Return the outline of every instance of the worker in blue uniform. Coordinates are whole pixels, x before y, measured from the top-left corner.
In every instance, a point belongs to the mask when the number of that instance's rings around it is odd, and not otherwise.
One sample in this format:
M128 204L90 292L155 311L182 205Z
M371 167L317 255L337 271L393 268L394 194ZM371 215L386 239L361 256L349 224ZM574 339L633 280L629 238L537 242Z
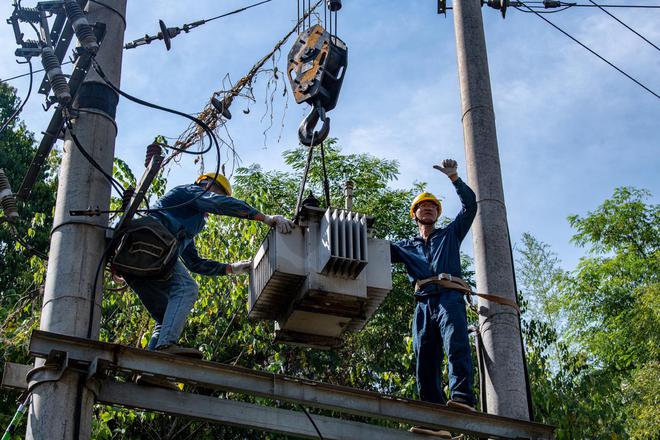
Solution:
M280 232L289 233L294 226L292 222L282 216L277 215L273 216L265 215L241 200L231 197L232 189L228 180L222 174L208 173L200 176L194 184L178 186L166 193L155 205L150 215L164 225L177 240L179 259L167 276L155 280L124 276L127 283L137 294L155 321L155 327L147 349L183 356L202 358L202 353L194 348L184 347L177 344L191 309L198 296L198 287L188 271L203 275L212 276L247 273L251 265L250 261L227 264L200 257L194 243L194 239L204 228L208 214L214 214L241 218L263 222L272 227L276 227Z
M420 400L447 405L467 410L474 410L475 398L472 389L473 366L468 336L466 310L464 295L461 291L451 289L448 279L460 280L461 274L460 245L468 232L477 211L476 197L473 191L458 177L456 161L448 159L433 167L449 177L462 203L462 209L453 221L445 227L435 228L443 206L433 194L426 192L419 194L411 205L410 216L418 224L419 236L391 244L392 263L404 263L411 282L415 288L416 307L412 323L413 346L416 357L416 377ZM443 357L447 354L450 397L448 402L443 389ZM415 426L411 431L451 439L450 433Z

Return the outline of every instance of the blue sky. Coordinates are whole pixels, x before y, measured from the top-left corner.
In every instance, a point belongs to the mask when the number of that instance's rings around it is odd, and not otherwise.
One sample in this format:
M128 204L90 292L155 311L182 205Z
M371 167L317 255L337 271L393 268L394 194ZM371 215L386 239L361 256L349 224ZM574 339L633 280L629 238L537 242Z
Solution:
M503 21L498 11L483 8L506 202L513 241L526 231L552 246L568 269L573 267L584 252L571 244L567 216L593 210L619 186L628 185L650 189L657 204L660 187L660 101L536 17L511 9ZM436 0L346 0L340 13L339 35L349 45L349 67L337 109L331 112L333 135L346 152L371 154L400 162L401 174L394 187L408 187L415 181L428 182L430 190L445 198L445 212L452 215L460 208L450 183L430 166L449 156L457 159L465 177L463 141L452 12L445 17L435 14ZM205 105L213 91L222 89L226 73L235 82L295 24L297 4L291 0L274 0L268 4L211 23L175 38L170 53L160 41L124 53L122 88L135 96L186 112L196 112ZM280 153L297 144L296 128L308 110L289 99L286 111L282 80L274 97L273 127L263 136L271 121L266 115L266 80L260 80L253 89L258 103L250 105L250 114L242 113L248 104L236 101L228 127L244 166L257 162L267 169L285 169ZM576 8L545 16L660 94L660 53L600 11L593 8ZM129 0L125 42L157 31L158 18L173 26L214 16L251 3L245 0L183 2L171 0ZM146 145L158 134L176 137L187 128L186 120L147 109L121 99L117 117L119 128L116 152L140 175ZM613 13L656 44L660 44L660 10L612 9ZM0 26L1 58L0 79L27 71L13 61L14 41L10 25ZM34 93L22 116L32 132L44 130L51 114L42 111L43 96ZM170 172L170 185L191 181L198 168L187 158ZM27 92L27 78L11 81L21 97ZM11 14L10 2L1 3L0 15L7 17ZM289 43L277 66L284 71ZM630 0L635 4L660 4L660 1ZM472 245L468 238L462 248L470 254ZM24 6L34 6L35 2L24 0Z

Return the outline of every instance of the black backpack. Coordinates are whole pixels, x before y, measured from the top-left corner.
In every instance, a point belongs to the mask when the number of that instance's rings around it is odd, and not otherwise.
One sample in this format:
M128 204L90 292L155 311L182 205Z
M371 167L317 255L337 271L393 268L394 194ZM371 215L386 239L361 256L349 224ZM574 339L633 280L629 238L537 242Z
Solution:
M152 217L147 216L133 220L126 228L119 232L119 242L115 249L111 264L112 270L122 276L144 279L153 279L166 278L171 272L178 258L177 248L178 244L176 237L163 225Z

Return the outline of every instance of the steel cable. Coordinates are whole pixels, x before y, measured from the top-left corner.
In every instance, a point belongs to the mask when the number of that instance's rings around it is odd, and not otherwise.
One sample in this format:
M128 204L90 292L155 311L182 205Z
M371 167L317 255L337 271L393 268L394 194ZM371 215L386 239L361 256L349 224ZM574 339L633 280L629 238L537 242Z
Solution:
M523 2L521 3L540 18L553 27L600 59L620 73L654 96L660 100L660 95L659 95L630 75L599 54L552 22Z

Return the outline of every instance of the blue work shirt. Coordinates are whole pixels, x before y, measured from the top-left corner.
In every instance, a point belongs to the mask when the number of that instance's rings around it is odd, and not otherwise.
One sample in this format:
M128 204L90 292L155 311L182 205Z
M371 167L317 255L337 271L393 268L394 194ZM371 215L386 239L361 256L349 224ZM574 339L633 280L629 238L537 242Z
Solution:
M200 257L194 243L195 236L201 232L205 225L205 218L207 213L249 219L253 219L259 212L243 201L229 196L219 195L209 191L198 197L205 190L201 186L193 184L176 186L158 200L152 209L167 208L187 203L185 205L177 208L151 212L150 215L160 221L177 239L179 243L179 253L185 265L190 271L203 275L226 275L226 264Z
M460 178L453 182L462 204L462 210L448 226L434 229L426 241L420 236L390 244L392 263L404 263L410 280L414 287L417 281L444 273L459 277L462 276L460 257L460 246L468 231L477 212L476 195ZM440 293L444 289L435 284L429 283L422 287L421 291L416 291L414 295L423 296Z

